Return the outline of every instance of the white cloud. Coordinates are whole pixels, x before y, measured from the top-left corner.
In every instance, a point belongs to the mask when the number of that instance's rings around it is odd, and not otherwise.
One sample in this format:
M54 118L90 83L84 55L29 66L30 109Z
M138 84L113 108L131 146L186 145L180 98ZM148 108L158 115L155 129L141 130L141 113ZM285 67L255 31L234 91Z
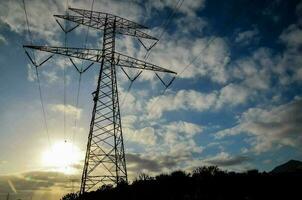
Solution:
M221 108L223 105L232 106L233 106L246 103L247 100L249 95L249 91L244 87L240 85L232 84L232 83L222 88L220 91L219 97L218 97L216 106L217 108Z
M50 70L52 71L42 71L43 76L46 80L48 83L54 83L58 81L59 79L58 75L57 75L56 71Z
M158 96L153 98L148 101L147 106L147 112L149 118L160 118L164 112L175 111L196 111L201 112L206 111L212 108L220 109L226 106L235 106L247 103L249 99L248 97L252 98L253 91L243 85L231 83L223 87L218 91L213 91L210 93L203 93L193 90L181 90L174 94L168 94L164 96Z
M119 86L118 89L119 93L120 107L122 111L122 114L126 116L127 115L132 115L133 113L137 113L141 112L143 108L141 98L140 100L140 95L132 90L127 92L123 88Z
M37 77L36 78L36 73L34 68L31 64L27 64L27 80L31 82L35 81Z
M170 68L178 72L182 70L194 57L202 55L201 59L197 59L180 77L185 78L189 78L199 76L209 76L213 82L224 83L229 79L225 68L230 59L230 55L228 46L222 37L208 38L188 40L184 35L173 35L164 36L165 43L161 42L154 48L150 57L150 61L158 64L164 67ZM29 20L34 40L42 39L41 43L45 44L45 42L51 45L62 46L62 32L53 18L52 14L64 14L65 6L65 2L56 0L54 3L46 2L41 3L37 0L26 1L28 10ZM103 11L108 11L134 21L141 21L141 19L146 18L146 14L143 8L138 3L132 2L130 7L129 2L119 1L112 1L104 0L95 2L94 6L94 10ZM0 18L4 23L8 24L11 30L23 35L26 30L24 12L21 5L16 1L9 1L0 5ZM205 20L194 15L195 11L204 7L205 1L203 0L193 1L184 1L179 11L187 15L178 21L180 23L184 20L185 25L183 30L202 29L207 23ZM141 57L145 51L142 51L142 47L137 48L137 45L133 42L133 38L125 37L125 51L131 55L137 55ZM165 1L153 2L147 4L153 8L162 9L166 7L173 7L176 1ZM91 1L69 1L70 6L75 7L90 9ZM154 80L154 73L144 72L141 77L145 80ZM61 59L62 62L55 63L61 66L67 66ZM199 21L197 25L192 23L195 20ZM175 36L177 36L178 40L175 40ZM208 47L209 40L211 44ZM130 8L125 10L125 7Z
M167 125L166 127L169 132L179 133L183 133L187 135L187 137L191 137L198 133L201 133L203 129L202 128L200 125L195 124L188 122L183 121L179 121L177 122L173 122Z
M241 81L241 85L251 90L256 91L266 90L270 87L271 81L271 77L275 69L276 61L274 57L271 53L269 49L263 48L259 48L253 52L250 56L241 58L237 60L232 63L232 69L230 73L233 78Z
M180 90L175 94L171 94L163 96L156 97L151 99L147 104L147 108L149 115L149 117L153 118L157 118L161 117L162 113L167 111L182 110L188 110L203 111L209 109L214 104L217 97L216 93L205 94L192 90Z
M52 44L59 44L57 41L59 35L57 35L59 28L56 24L55 20L53 20L53 14L64 10L64 2L58 1L55 3L46 2L42 3L37 0L31 1L25 1L29 20L29 23L33 37L34 38L42 39L46 40ZM25 15L22 2L18 1L7 1L1 3L0 8L0 20L2 21L10 27L12 31L20 34L24 34L26 32L26 28Z
M0 34L0 45L3 44L7 44L8 43L6 39L3 35Z
M193 15L197 14L195 13L198 9L202 9L205 5L205 0L187 0L185 1L181 4L181 1L169 0L165 0L167 1L150 1L152 2L152 6L156 8L161 10L167 7L168 7L171 9L176 10L176 8L179 8L177 11L183 13L187 15ZM180 3L181 5L181 7L179 7L180 5Z
M130 128L134 126L134 125L137 121L138 120L136 115L127 115L122 117L122 122L124 127L130 127Z
M59 26L56 22L53 16L55 14L64 14L66 7L66 1L55 0L51 2L47 1L32 0L30 1L25 1L26 5L30 28L34 39L33 43L39 39L45 40L41 43L47 42L48 44L58 46L62 45L62 36L63 32ZM26 33L27 29L26 24L22 1L6 1L1 2L0 7L0 20L9 26L11 30L17 33L22 34ZM94 6L94 10L108 12L110 9L110 13L118 15L139 22L141 18L145 17L142 7L138 5L140 4L133 3L129 7L129 2L121 1L117 1L104 0L100 1L95 1ZM92 1L90 0L77 1L69 1L69 6L74 7L90 10ZM91 31L90 30L89 35L96 37L95 32ZM26 42L30 42L29 37ZM123 8L127 7L127 9Z
M180 11L187 14L187 15L191 15L196 14L195 12L199 9L204 8L205 4L205 0L185 0L180 9Z
M242 45L246 45L251 44L249 43L253 40L255 40L259 33L258 29L254 28L254 29L241 32L238 33L235 39L236 44L237 43L240 43Z
M81 115L82 110L79 108L77 108L71 105L67 105L65 106L62 104L52 104L51 106L50 104L50 109L55 112L66 113L66 115L75 116L76 116L77 119L79 119Z
M177 19L176 24L177 22L178 29L176 34L178 35L182 34L189 34L196 33L200 34L202 33L204 29L208 24L206 20L200 17L196 16L188 16L184 17Z
M164 124L159 128L158 132L160 139L156 147L152 149L153 155L163 155L161 156L168 155L178 157L184 159L190 159L193 153L201 154L204 148L198 144L196 142L194 138L196 134L202 133L202 126L188 122L182 121L178 121L176 122L172 122L168 124Z
M202 52L202 54L201 61L208 74L206 75L213 78L212 79L212 80L219 83L226 83L228 79L228 75L226 69L226 67L230 60L230 53L229 48L227 44L224 39L220 38L216 38L212 40L211 40L210 44L206 50ZM197 48L194 52L199 51Z
M286 45L291 48L296 48L300 46L301 46L302 42L302 31L297 25L293 24L294 25L290 25L286 30L284 30L280 36L280 40Z
M176 33L171 35L167 35L162 39L166 42L161 42L156 45L153 49L151 55L150 53L149 61L160 66L167 68L174 71L178 73L178 78L208 77L212 81L218 83L227 83L229 76L226 68L230 60L230 52L229 47L227 43L223 38L217 37L207 37L193 38L189 41L187 37L183 37L183 34L179 35ZM148 77L142 80L151 80L155 78L154 73L148 74L147 72ZM146 76L145 71L142 76ZM175 36L177 39L176 41ZM184 71L182 70L187 69Z
M301 82L302 80L302 60L301 56L302 34L302 29L297 25L293 24L288 27L288 28L284 30L280 36L280 40L285 44L287 48L285 50L277 59L278 62L276 68L276 73L280 76L280 80L281 84L286 85L290 84L294 82Z
M255 108L251 108L242 114L237 125L231 128L220 131L216 134L217 138L220 138L228 136L242 134L246 134L250 137L249 141L252 147L252 151L259 153L271 150L278 147L287 146L291 146L296 147L301 146L302 142L302 138L301 134L302 128L302 116L300 110L302 110L302 102L301 98L297 98L289 103L267 109Z
M141 145L144 150L140 150L141 157L148 158L160 162L162 157L170 157L170 161L185 160L192 159L193 153L198 154L202 153L203 147L199 145L195 142L194 136L202 132L202 126L188 122L180 121L164 124L158 124L154 127L147 126L143 128L135 128L130 125L126 124L124 128L125 141L131 141ZM130 124L132 124L134 118L129 116Z
M134 130L135 129L125 128L124 131L124 135L126 140L129 141L127 140L134 142L144 145L149 145L151 146L156 144L157 138L157 137L153 128L151 127L145 127L145 128Z

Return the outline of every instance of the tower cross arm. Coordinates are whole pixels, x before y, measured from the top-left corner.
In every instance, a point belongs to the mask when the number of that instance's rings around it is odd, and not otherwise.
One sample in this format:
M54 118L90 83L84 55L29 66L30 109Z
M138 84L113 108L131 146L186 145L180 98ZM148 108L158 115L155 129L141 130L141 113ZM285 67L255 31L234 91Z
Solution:
M41 46L25 45L22 47L27 48L34 49L36 50L48 52L50 53L62 55L76 58L90 61L95 62L101 62L102 54L102 50L98 49L89 49L79 48L63 47L59 47Z
M24 45L24 48L29 48L33 49L47 52L76 58L90 61L95 62L101 63L102 54L102 50L98 49L87 49L81 48L61 47L39 46L28 45ZM133 68L153 71L171 73L176 74L176 72L169 70L153 64L149 63L145 61L134 58L117 52L115 52L113 61L111 56L105 56L105 59L110 62L115 62L114 63L115 65L123 67Z
M63 15L54 15L55 17L64 19L72 22L90 27L96 29L100 30L104 30L106 23L112 24L115 23L115 30L117 34L121 34L135 37L153 40L158 40L158 39L140 30L140 29L145 28L147 28L143 26L131 21L111 14L100 12L90 11L79 9L74 9L70 8L70 9L75 10L79 15L69 15L71 14Z
M105 18L106 16L110 19L116 19L116 22L117 26L122 26L126 28L139 29L147 29L147 27L132 21L115 15L103 12L94 11L81 9L73 8L69 8L69 9L78 14L85 17L85 18L89 18L94 20L97 19Z
M170 73L175 74L177 73L175 72L164 68L145 61L134 58L117 52L115 52L114 60L114 64L120 66L130 68L137 68L137 69L153 71ZM109 61L110 61L110 58L105 58Z

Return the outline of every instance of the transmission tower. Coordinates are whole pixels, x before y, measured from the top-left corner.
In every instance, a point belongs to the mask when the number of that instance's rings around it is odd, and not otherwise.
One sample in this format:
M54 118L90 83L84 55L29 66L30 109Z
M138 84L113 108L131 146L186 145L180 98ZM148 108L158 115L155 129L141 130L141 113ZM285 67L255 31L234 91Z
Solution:
M172 71L138 59L122 54L115 51L115 44L116 34L121 34L136 37L142 43L140 39L144 39L157 40L157 39L141 31L143 29L147 29L147 27L117 16L107 13L73 8L69 8L75 15L54 15L55 17L67 20L75 23L78 25L84 25L96 29L103 30L103 43L102 49L72 48L68 47L59 47L41 46L25 45L24 47L66 56L90 61L94 63L100 63L100 70L96 89L93 93L94 106L93 107L84 166L82 176L80 192L81 195L104 184L112 183L116 185L122 182L128 181L122 130L116 72L116 67L155 71L156 75L162 80L156 72L176 73Z

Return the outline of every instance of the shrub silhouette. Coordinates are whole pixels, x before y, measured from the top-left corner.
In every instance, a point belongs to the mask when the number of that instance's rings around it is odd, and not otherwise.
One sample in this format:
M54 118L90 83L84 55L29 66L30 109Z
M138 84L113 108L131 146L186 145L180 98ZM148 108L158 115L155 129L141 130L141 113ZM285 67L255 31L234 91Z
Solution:
M118 199L141 200L224 200L229 199L234 200L279 199L302 199L299 182L301 182L302 173L284 173L280 174L272 173L261 173L257 170L251 170L241 173L222 171L216 166L208 166L206 167L200 167L196 169L190 174L183 171L176 171L169 174L161 174L155 177L152 177L146 174L140 174L132 184L122 183L115 187L111 185L104 185L96 191L87 193L80 198L78 193L65 195L61 200L91 200L104 199L109 200Z

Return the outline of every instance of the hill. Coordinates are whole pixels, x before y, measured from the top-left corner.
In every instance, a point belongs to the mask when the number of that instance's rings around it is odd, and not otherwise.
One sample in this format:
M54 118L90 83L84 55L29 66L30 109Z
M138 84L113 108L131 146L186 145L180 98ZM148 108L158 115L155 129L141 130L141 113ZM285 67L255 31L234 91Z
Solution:
M300 161L295 160L291 160L287 162L274 168L271 172L272 173L298 173L298 172L302 173L302 162Z

